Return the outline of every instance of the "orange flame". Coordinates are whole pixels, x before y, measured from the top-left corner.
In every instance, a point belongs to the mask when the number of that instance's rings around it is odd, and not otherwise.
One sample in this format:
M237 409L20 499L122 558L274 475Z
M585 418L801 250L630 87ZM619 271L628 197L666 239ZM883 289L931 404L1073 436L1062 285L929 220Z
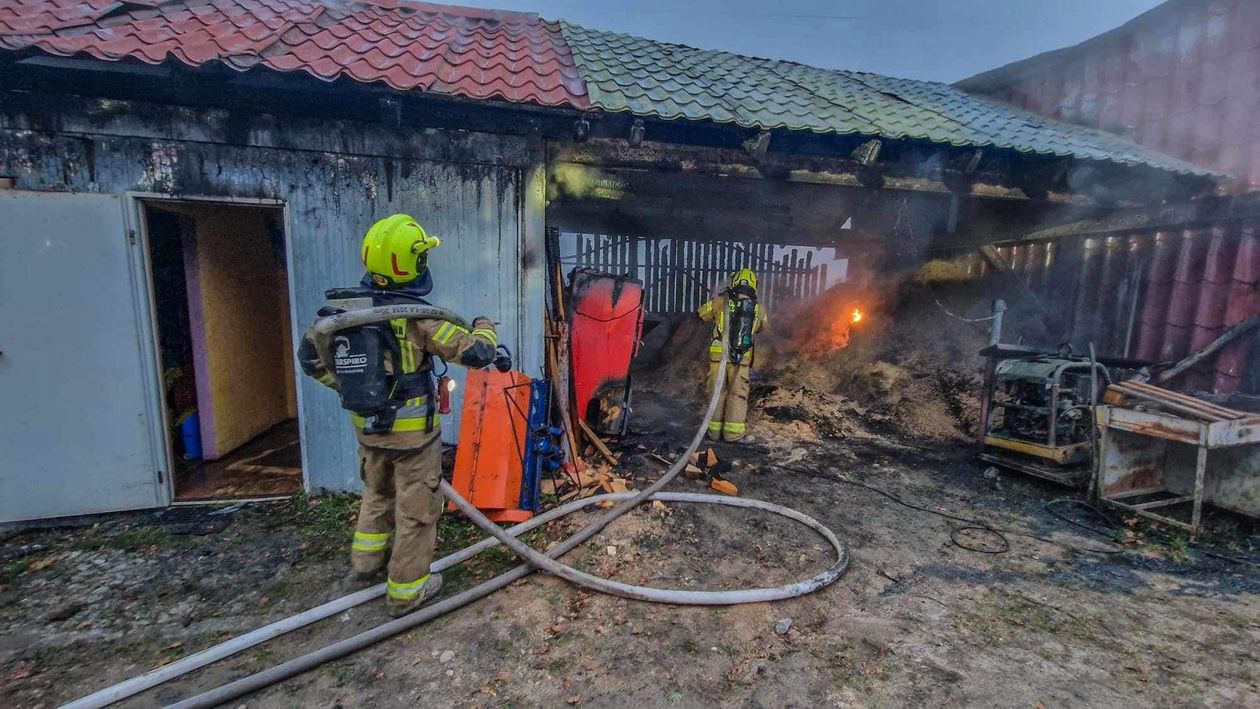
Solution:
M851 323L855 324L859 323L863 320L864 316L863 312L859 309L855 308L852 313L851 318Z

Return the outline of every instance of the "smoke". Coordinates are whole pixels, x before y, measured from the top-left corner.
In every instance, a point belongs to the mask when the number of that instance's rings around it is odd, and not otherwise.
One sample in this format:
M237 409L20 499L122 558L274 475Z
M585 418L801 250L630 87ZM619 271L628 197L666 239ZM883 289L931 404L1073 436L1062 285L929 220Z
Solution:
M549 172L548 199L553 200L566 198L577 199L590 199L619 200L625 195L626 185L624 180L595 168L566 163L559 163L554 165Z

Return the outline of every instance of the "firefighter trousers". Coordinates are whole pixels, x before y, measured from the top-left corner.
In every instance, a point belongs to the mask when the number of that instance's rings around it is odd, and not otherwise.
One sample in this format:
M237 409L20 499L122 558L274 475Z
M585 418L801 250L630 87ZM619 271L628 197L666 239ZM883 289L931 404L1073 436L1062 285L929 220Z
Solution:
M438 519L442 510L443 500L438 488L441 471L440 431L430 431L420 446L411 450L393 450L360 446L361 475L364 485L357 527L353 541L351 558L354 571L370 574L384 567L388 556L387 602L393 605L406 605L419 597L428 578L434 553Z
M749 395L751 363L720 362L710 362L707 384L707 391L710 398L721 366L727 366L725 388L714 415L708 426L708 437L713 440L737 441L743 438L746 432L746 419Z

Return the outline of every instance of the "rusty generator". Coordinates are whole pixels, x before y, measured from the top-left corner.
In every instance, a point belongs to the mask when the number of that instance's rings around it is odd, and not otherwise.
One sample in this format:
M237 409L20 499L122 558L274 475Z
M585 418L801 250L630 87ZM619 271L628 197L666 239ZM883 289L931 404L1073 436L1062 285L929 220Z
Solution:
M1096 393L1105 390L1110 380L1104 365L1065 351L1053 354L1011 345L993 345L980 352L990 360L986 378L986 390L982 408L984 449L979 458L989 463L1044 478L1064 485L1079 486L1087 482L1093 433L1092 408ZM1097 382L1091 381L1091 370L1097 375Z

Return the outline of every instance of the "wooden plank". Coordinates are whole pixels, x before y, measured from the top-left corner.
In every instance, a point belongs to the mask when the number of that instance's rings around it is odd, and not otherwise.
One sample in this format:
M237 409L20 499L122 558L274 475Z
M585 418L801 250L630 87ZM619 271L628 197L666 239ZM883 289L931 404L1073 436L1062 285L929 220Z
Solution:
M1199 444L1202 424L1197 421L1183 419L1167 414L1161 414L1135 410L1124 407L1110 406L1108 410L1107 425L1112 428L1138 433L1143 435L1197 445Z
M681 265L677 272L680 285L680 301L677 306L680 313L690 309L690 304L694 295L694 289L692 281L688 278L694 257L694 253L697 243L690 240L683 240L681 247Z
M631 275L636 279L643 280L639 270L640 262L640 254L641 240L632 237L628 239L629 249L629 267Z
M615 466L619 464L619 460L611 451L598 435L593 431L585 421L577 418L577 425L585 435L586 438L600 454L603 457L611 464Z
M815 269L813 263L813 258L814 252L811 250L806 252L805 257L805 277L803 281L803 287L802 294L804 298L811 299L816 295L815 290Z
M1174 505L1192 501L1195 499L1194 495L1184 495L1171 498L1141 503L1137 503L1130 505L1137 510L1147 510L1161 507Z
M759 243L757 251L759 265L759 273L763 274L764 284L759 295L759 300L761 300L764 308L768 310L774 307L774 297L773 290L771 286L773 276L773 272L769 265L770 261L771 245L767 243Z
M790 290L793 301L799 301L801 296L800 290L801 262L798 249L792 247L791 252L792 272Z
M776 296L783 303L788 303L791 299L790 293L791 281L790 273L791 261L791 256L790 249L784 249L784 250L778 261L778 268L779 274L776 280Z
M711 242L706 242L704 248L701 265L699 272L706 288L706 299L712 295L713 287L713 269L712 265L716 246Z
M734 249L731 241L722 242L723 256L722 272L721 277L724 283L729 283L730 276L738 269L737 262L737 254Z
M648 312L659 312L656 301L655 290L655 274L657 254L656 249L656 243L654 239L645 239L644 242L645 308Z
M1199 350L1184 358L1173 367L1157 375L1157 379L1162 383L1167 382L1194 366L1228 344L1233 340L1260 327L1260 313L1244 321L1227 328L1224 332L1209 344Z
M668 292L669 282L668 278L669 272L669 244L663 240L659 242L656 254L656 312L669 312L669 301Z
M1225 419L1234 419L1245 418L1248 413L1231 409L1194 397L1136 380L1129 380L1116 385L1123 388L1141 391L1199 410L1223 417Z
M552 389L555 404L560 412L562 424L569 448L569 458L578 472L584 467L580 457L580 443L577 438L572 422L571 410L568 401L568 375L561 370L560 359L557 354L558 348L561 341L547 338L545 345L547 364L553 384ZM558 328L563 333L563 325Z
M669 256L670 271L669 276L670 289L669 294L669 312L681 312L683 305L683 268L688 267L683 261L683 248L687 242L682 239L670 239L670 244L673 248Z
M655 247L655 239L643 239L644 271L644 297L645 309L649 312L657 312L654 287L656 254Z
M1211 422L1217 422L1227 420L1226 418L1203 410L1199 408L1188 406L1152 393L1132 388L1122 388L1118 385L1112 385L1128 396L1159 405L1179 414Z

